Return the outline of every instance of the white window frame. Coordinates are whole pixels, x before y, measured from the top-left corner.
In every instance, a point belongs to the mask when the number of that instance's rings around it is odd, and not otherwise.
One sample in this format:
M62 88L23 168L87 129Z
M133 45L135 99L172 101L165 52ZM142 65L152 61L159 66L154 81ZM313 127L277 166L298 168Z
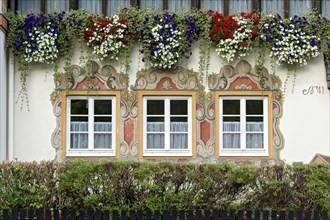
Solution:
M219 146L220 144L219 156L269 156L268 147L268 132L269 134L268 121L269 116L268 107L268 96L219 96L219 124ZM246 149L246 117L247 117L246 112L246 100L263 100L263 121L264 125L263 138L263 142L264 144L263 149ZM239 113L240 121L240 140L241 148L227 149L229 148L223 149L223 125L222 121L223 115L223 100L240 100L240 115Z
M67 96L66 102L66 113L67 111L66 118L66 155L69 156L115 156L116 154L116 97L114 96ZM112 100L112 132L111 130L112 136L112 144L111 149L94 149L94 118L95 117L94 112L94 100ZM71 114L71 100L87 100L88 102L88 148L86 149L76 149L70 148L71 138L70 132Z
M143 96L143 152L143 156L192 156L192 96ZM187 100L188 113L187 117L188 117L188 149L170 149L170 100ZM164 112L165 124L164 128L165 138L164 143L165 149L147 149L147 134L146 130L147 124L147 100L165 100L164 107Z

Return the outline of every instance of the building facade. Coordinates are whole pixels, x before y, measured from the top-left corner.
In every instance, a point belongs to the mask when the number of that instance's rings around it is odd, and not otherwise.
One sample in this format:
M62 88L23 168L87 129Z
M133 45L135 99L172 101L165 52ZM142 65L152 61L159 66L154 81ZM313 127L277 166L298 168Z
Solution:
M216 54L215 50L211 50L208 74L199 76L199 42L192 44L192 56L182 65L165 69L153 67L142 61L141 44L137 43L130 52L131 61L129 73L123 73L123 65L119 62L100 61L95 58L80 63L80 49L76 48L70 58L71 64L66 75L56 75L52 65L31 62L29 74L26 81L28 102L20 102L21 92L21 80L17 61L11 52L5 48L5 42L7 27L6 19L3 15L5 8L18 9L23 11L33 6L23 1L10 2L2 2L3 8L0 15L0 53L1 57L0 92L0 154L1 160L16 159L25 161L56 160L61 161L74 158L81 158L93 160L108 159L161 161L166 160L185 162L223 162L260 165L273 164L281 160L289 163L301 161L307 163L318 153L324 155L330 155L330 77L329 58L322 54L310 60L306 66L299 67L293 71L281 66L274 66L270 59L266 59L261 69L257 65L257 52L230 62L225 62ZM215 7L227 14L237 11L257 9L272 10L292 9L283 11L283 16L289 16L309 7L314 7L326 14L328 1L279 1L278 5L267 6L267 1L237 1L242 8L235 8L232 1L224 1L220 4L210 1L180 1L180 6L170 1L152 1L155 6L163 6L158 10L186 7ZM125 7L131 4L149 5L149 1L118 1L116 7L112 1L95 1L95 8L82 1L40 1L32 1L40 11L48 12L52 6L60 9L77 8L86 8L95 12L111 15L112 8ZM65 67L60 62L59 71ZM304 2L305 6L298 7Z

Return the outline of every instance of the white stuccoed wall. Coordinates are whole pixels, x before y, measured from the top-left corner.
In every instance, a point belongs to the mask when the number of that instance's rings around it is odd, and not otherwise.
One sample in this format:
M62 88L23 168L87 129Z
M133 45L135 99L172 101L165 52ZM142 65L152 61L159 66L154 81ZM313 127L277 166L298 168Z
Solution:
M5 46L5 34L0 28L0 162L3 160L7 159L7 60Z
M330 93L326 86L325 71L323 60L323 56L319 56L307 65L298 70L294 89L294 93L291 93L292 87L292 76L287 86L286 96L283 107L283 116L280 122L280 128L284 136L285 145L281 153L281 159L289 163L300 161L309 163L315 154L318 153L330 155L330 108ZM55 128L55 118L50 100L50 95L54 88L53 79L53 70L51 65L39 64L32 64L31 71L28 80L29 112L25 105L22 111L19 104L15 104L14 127L14 158L25 161L54 159L55 155L55 150L51 145L51 135ZM135 73L144 67L144 63L139 60L138 47L134 46L130 75L130 85L135 83ZM219 73L221 67L225 64L212 51L212 54L209 73ZM199 58L197 46L194 44L193 55L189 60L188 67L198 71L198 64ZM324 86L324 94L313 94L303 95L301 91L311 86ZM288 70L278 67L276 73L282 79L283 83L286 79ZM16 71L15 76L15 100L17 98L20 87L19 75ZM254 55L244 58L254 66ZM78 54L74 54L72 64L79 64L78 58ZM265 65L269 71L271 70L269 63ZM120 71L119 65L114 65L118 72ZM103 66L106 62L98 62ZM236 61L231 65L235 66L238 61Z

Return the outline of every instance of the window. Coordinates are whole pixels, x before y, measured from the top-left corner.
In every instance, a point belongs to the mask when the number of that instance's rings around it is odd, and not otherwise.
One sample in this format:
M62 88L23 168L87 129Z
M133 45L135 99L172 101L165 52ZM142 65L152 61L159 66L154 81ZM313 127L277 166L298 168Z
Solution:
M269 156L269 146L271 134L271 122L269 119L270 115L271 117L270 100L271 92L266 92L267 94L254 95L248 96L241 96L242 93L238 95L225 94L225 95L220 94L216 110L219 115L217 119L218 132L216 141L219 146L219 154L221 157L232 156Z
M277 13L281 15L283 18L284 14L284 0L261 0L261 12L264 14Z
M323 0L322 3L322 12L323 16L325 16L329 17L330 15L330 0Z
M72 96L68 96L66 106L67 106L66 137L67 156L92 156L100 154L103 156L114 156L116 147L116 100L115 96Z
M131 6L137 6L140 8L154 8L159 11L164 10L178 11L182 9L197 8L204 8L212 10L217 10L225 15L243 11L243 12L260 11L264 14L267 14L271 12L277 12L281 14L281 16L288 17L294 15L302 15L302 13L307 13L313 8L327 16L329 13L327 9L329 8L329 0L262 0L258 1L246 0L226 0L222 1L214 0L182 0L178 1L174 0L99 0L18 0L16 1L8 1L8 4L11 10L20 10L21 12L25 12L29 9L35 8L43 12L49 13L53 7L59 10L78 9L85 9L92 12L105 15L113 15L119 8L123 8Z
M192 102L192 97L186 96L143 96L143 129L138 129L143 132L143 156L192 156Z

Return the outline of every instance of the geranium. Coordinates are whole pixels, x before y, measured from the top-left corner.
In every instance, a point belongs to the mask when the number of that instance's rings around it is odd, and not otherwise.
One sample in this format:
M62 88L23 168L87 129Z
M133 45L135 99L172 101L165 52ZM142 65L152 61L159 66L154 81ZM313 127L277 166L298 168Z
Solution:
M60 13L56 12L46 15L28 14L20 26L16 33L15 42L10 43L16 56L21 56L24 61L28 63L34 62L49 63L53 63L61 56L65 55L69 50L71 48L72 40L67 30L70 29L79 31L82 25L82 20L75 20L75 14L68 15L64 11Z
M321 46L320 36L317 29L311 29L311 25L308 19L305 17L294 16L289 19L282 19L279 14L274 14L267 17L266 18L262 25L260 39L261 43L270 49L270 56L276 58L276 64L287 64L291 65L295 64L302 65L306 65L308 60L313 57L319 56L320 50L320 44Z
M98 16L89 16L88 20L89 22L84 34L88 46L93 47L93 53L98 56L100 60L107 58L111 60L118 60L121 52L126 48L127 48L131 41L130 40L134 34L130 33L125 23L125 18L120 18L117 14L111 17L102 18Z
M234 60L236 57L239 58L248 55L250 50L252 49L252 44L255 40L258 35L258 30L259 18L256 14L252 13L247 14L243 12L240 14L229 16L226 18L218 12L211 11L209 12L212 17L211 23L212 25L210 35L211 40L215 43L216 47L216 51L219 56L225 59L229 62Z
M191 17L181 17L175 14L171 14L167 12L163 14L158 14L152 17L146 17L143 22L142 37L142 44L143 48L141 52L144 56L143 61L147 59L153 66L163 68L171 68L175 64L183 57L188 58L192 55L191 51L191 47L193 42L198 40L197 35L198 31L196 27L194 22Z

